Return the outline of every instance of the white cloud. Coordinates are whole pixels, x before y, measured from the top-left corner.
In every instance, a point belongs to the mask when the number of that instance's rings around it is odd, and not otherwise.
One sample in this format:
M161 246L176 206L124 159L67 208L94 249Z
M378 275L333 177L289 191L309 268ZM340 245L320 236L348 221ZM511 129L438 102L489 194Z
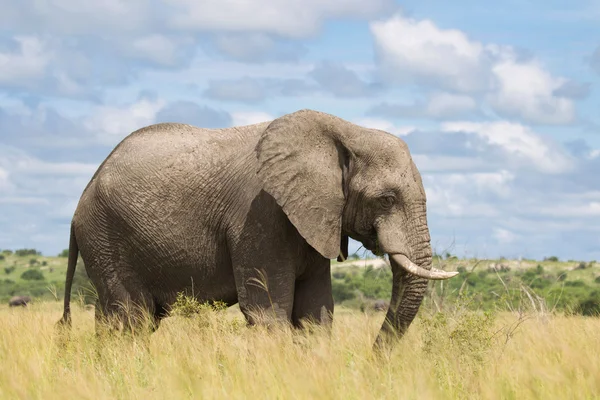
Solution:
M564 124L572 122L575 117L575 109L573 101L567 98L554 96L554 91L566 84L566 79L554 77L537 62L519 63L512 60L508 60L494 66L492 70L498 82L498 90L490 95L490 103L497 111L506 115L520 117L534 123L549 124Z
M501 228L495 228L494 231L493 235L496 240L500 243L503 244L508 244L512 243L516 240L518 236L512 232L508 230Z
M38 38L30 36L18 36L14 38L19 46L19 51L12 53L10 52L0 53L0 84L12 85L16 83L23 84L27 86L34 86L37 79L42 78L51 59L43 42Z
M501 147L507 152L518 156L521 160L532 163L541 171L549 173L560 173L570 170L573 166L571 159L565 154L557 148L552 147L549 141L543 139L529 128L520 124L503 121L497 122L478 123L474 122L451 122L443 123L441 127L442 131L447 132L461 132L474 134L487 141L487 143Z
M257 112L252 111L248 112L237 112L231 113L232 121L232 126L241 126L250 125L273 120L276 118L267 113L263 112Z
M300 2L291 2L287 0L223 0L219 1L167 0L166 3L174 6L178 11L172 15L171 24L179 28L212 31L247 32L260 32L295 38L309 37L317 33L326 19L334 17L347 17L372 18L395 7L392 0L375 0L366 2L362 0L338 0L330 1L308 0Z
M10 204L19 205L47 205L51 203L47 199L34 197L12 196L4 196L0 195L0 204L4 204L6 205Z
M440 155L418 154L412 154L412 157L419 171L427 173L442 172L471 171L484 169L488 166L488 162L484 159L480 158Z
M485 78L482 74L482 59L484 51L483 45L470 39L461 31L454 29L445 30L438 28L431 20L423 20L419 21L396 14L388 20L371 22L371 31L375 39L375 44L384 72L390 79L404 81L411 78L419 82L434 82L445 87L462 91L469 91L480 90L486 86Z
M154 123L157 114L167 103L162 100L151 100L143 98L135 102L125 106L102 106L97 108L90 117L85 120L84 124L86 128L95 133L101 138L105 136L107 141L113 143L115 137L122 138L136 130Z
M149 34L135 39L131 44L133 50L138 56L151 61L159 65L168 66L176 65L177 59L177 53L181 40L177 41L160 34Z
M63 177L85 177L90 176L97 170L98 164L71 162L47 162L35 157L31 156L25 152L11 146L0 145L0 152L4 155L0 160L0 188L2 188L2 182L9 182L10 185L9 175L15 174L19 174L20 176L27 175Z
M595 201L585 202L577 201L569 204L561 204L557 206L552 205L540 207L538 211L542 215L562 218L585 217L600 217L600 201Z
M13 186L9 178L9 174L7 170L1 167L0 168L0 191L3 192L7 192L13 189Z
M487 191L485 187L481 187L473 184L473 178L479 174L466 173L464 174L453 173L449 174L430 175L428 174L422 174L427 197L427 204L428 210L431 214L440 215L447 217L456 217L467 216L471 218L491 218L499 216L499 212L494 204L482 198L482 193Z
M442 29L429 20L417 20L397 14L387 20L371 23L371 31L374 37L380 69L384 77L392 82L412 83L464 93L478 92L487 94L486 98L494 111L503 116L520 118L531 123L552 124L568 124L575 120L575 107L572 99L555 95L557 90L567 83L566 79L553 76L536 60L521 61L512 47L493 44L483 44L470 39L464 32L454 29ZM455 107L459 111L474 109L476 105L473 100L465 97L460 98L455 95L439 95L430 100L427 113L433 116L443 114Z
M9 28L24 29L34 26L42 31L69 35L86 34L94 32L106 33L139 31L149 23L152 7L146 0L107 0L95 2L83 2L76 0L40 0L28 3L9 1L0 1L0 5L3 11L0 15L0 24Z
M423 180L427 196L428 209L433 214L448 216L461 216L493 218L499 216L499 209L494 202L489 201L489 197L506 199L510 197L512 183L515 175L507 171L501 170L496 172L474 173L470 172L464 173L451 173L429 174L422 170Z
M393 134L397 136L404 136L414 131L417 128L413 126L396 126L391 122L383 119L371 118L364 118L353 121L356 124L367 128L380 130L388 132Z
M435 93L431 95L427 104L425 112L427 115L436 118L441 118L459 114L476 109L477 106L474 99L468 96L442 92L440 93Z

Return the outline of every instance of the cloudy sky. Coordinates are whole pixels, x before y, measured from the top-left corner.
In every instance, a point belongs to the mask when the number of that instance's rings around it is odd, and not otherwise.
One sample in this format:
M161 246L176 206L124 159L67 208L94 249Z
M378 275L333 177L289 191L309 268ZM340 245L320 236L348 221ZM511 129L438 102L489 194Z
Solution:
M86 2L75 0L0 1L0 248L34 247L51 256L67 247L69 222L83 188L115 144L132 131L155 122L177 121L204 127L226 127L268 120L306 107L331 113L362 125L387 130L407 141L426 185L432 244L439 252L449 249L459 256L540 258L552 255L567 259L600 259L600 3L596 0L507 0L491 2L476 0L445 1L321 0L110 0Z

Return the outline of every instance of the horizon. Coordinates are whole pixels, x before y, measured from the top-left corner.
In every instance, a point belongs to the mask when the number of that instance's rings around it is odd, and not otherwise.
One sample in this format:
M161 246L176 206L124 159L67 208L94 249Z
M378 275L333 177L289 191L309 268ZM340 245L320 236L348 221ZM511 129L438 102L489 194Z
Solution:
M542 259L556 255L560 260L590 261L600 259L600 91L600 38L588 34L600 24L600 3L584 0L563 7L557 2L517 2L507 0L492 4L463 0L457 3L380 0L369 2L343 0L327 5L312 0L296 6L273 0L215 5L186 0L142 1L85 4L51 0L30 5L4 3L0 43L0 249L34 248L51 257L68 247L70 221L82 191L102 161L120 140L135 130L159 122L180 122L208 128L224 128L271 120L305 107L326 112L363 126L387 131L406 141L425 185L432 250L463 258ZM350 255L362 245L351 240Z

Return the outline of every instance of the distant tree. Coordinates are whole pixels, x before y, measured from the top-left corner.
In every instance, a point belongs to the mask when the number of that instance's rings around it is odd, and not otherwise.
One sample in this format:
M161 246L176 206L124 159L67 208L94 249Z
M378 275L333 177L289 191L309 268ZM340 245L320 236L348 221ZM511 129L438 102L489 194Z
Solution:
M21 279L26 280L44 280L45 278L42 272L36 269L28 269L28 270L22 273L21 275Z
M69 253L69 250L68 249L64 249L58 256L59 257L66 257L64 258L68 257Z
M15 254L18 256L37 255L41 255L41 252L40 252L35 249L19 249L15 251Z
M555 256L552 256L544 258L544 261L557 262L559 261L559 258Z
M577 310L579 314L586 316L596 316L600 317L600 291L594 291L585 299L578 304Z
M5 255L8 255L9 256L13 254L13 252L14 251L7 249L6 249L1 252Z
M585 269L587 266L585 262L580 262L576 268L574 269Z
M538 264L536 268L536 274L540 275L541 274L544 272L544 269L542 265Z
M30 259L29 264L31 266L32 266L38 263L38 260L34 258L32 259Z

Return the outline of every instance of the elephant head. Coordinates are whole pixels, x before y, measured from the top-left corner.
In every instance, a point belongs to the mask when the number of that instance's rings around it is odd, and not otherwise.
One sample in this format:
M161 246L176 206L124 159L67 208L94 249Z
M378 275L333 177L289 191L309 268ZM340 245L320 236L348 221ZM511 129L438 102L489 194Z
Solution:
M404 141L386 132L362 127L328 114L310 110L301 110L276 119L268 125L256 147L259 165L258 174L264 185L264 190L274 198L306 241L324 257L332 259L341 254L347 255L348 237L358 240L368 249L379 255L388 254L393 272L393 291L387 315L377 340L380 345L384 339L402 336L416 315L426 290L428 279L447 279L457 274L431 268L432 254L426 215L426 197L421 178Z

